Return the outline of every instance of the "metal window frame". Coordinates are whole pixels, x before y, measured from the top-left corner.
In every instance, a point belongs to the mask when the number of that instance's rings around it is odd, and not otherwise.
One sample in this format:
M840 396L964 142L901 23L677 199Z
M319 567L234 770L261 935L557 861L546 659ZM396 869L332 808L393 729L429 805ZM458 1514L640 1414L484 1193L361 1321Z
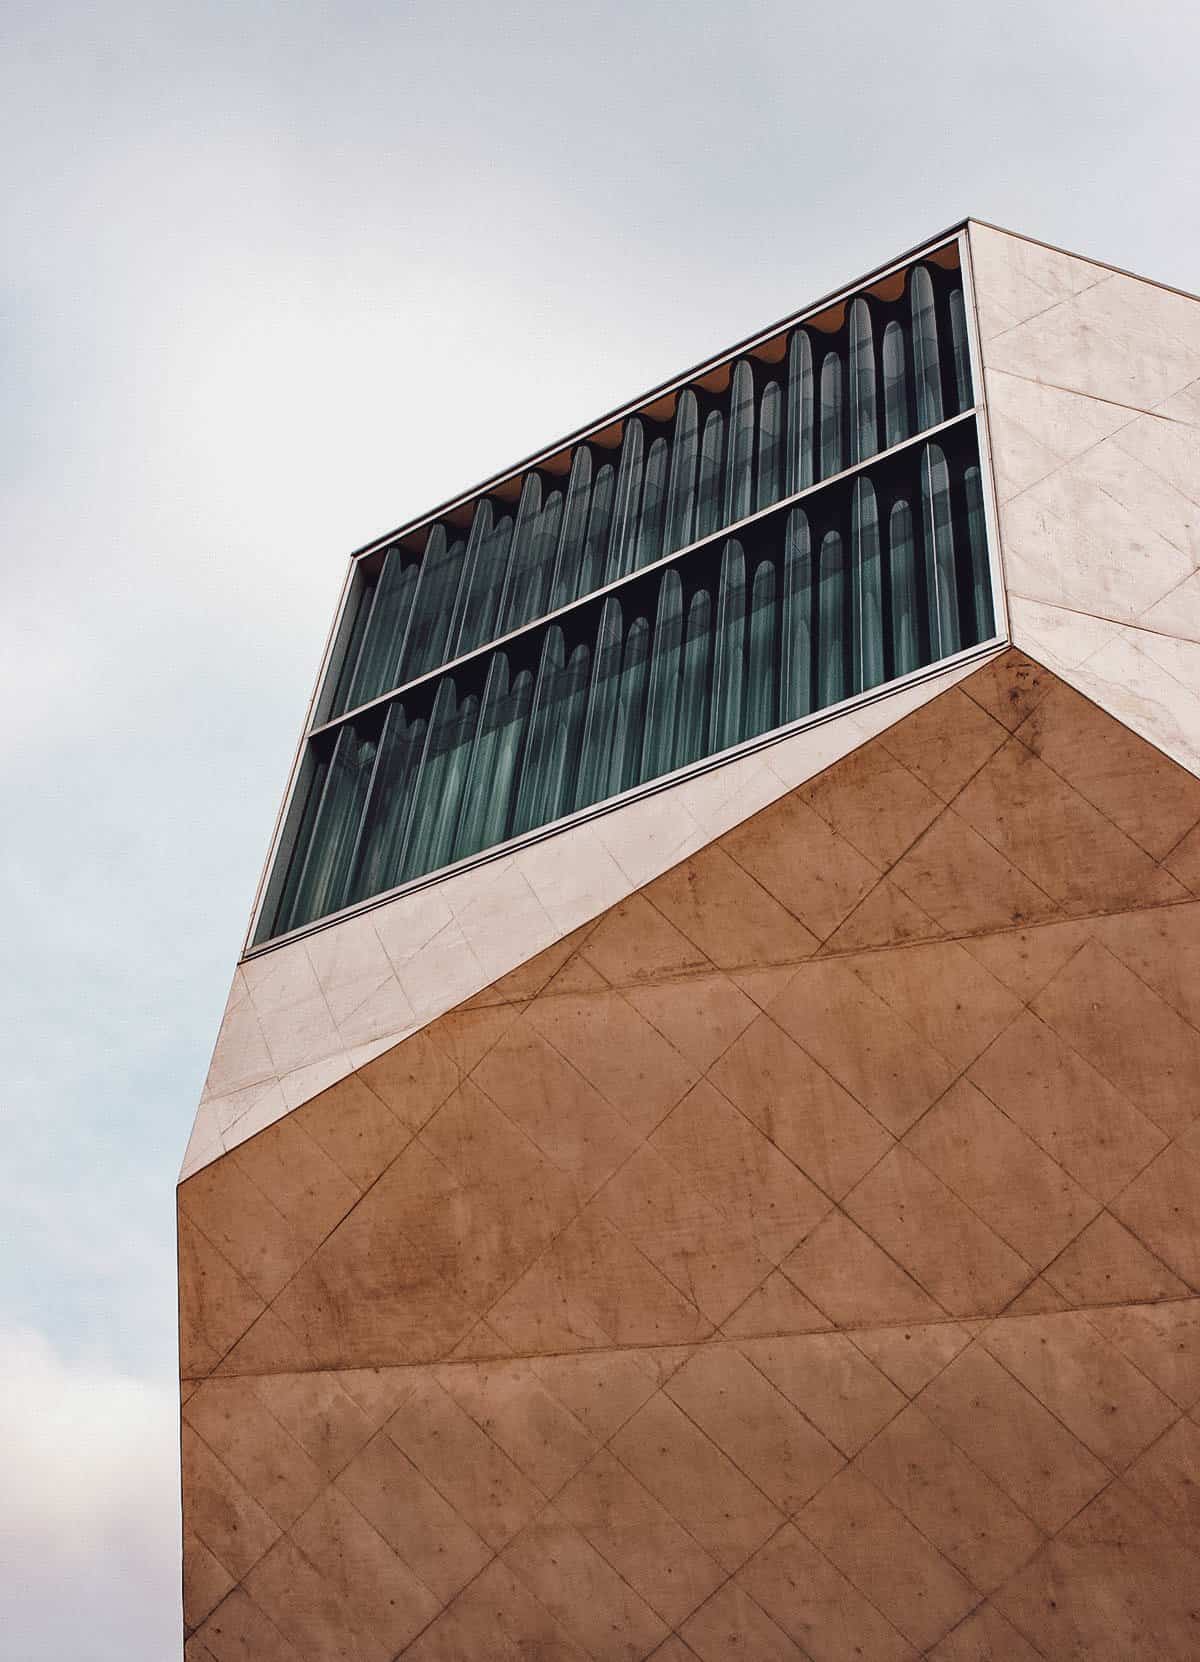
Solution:
M258 956L526 846L761 749L969 661L989 655L1009 638L976 300L967 219L954 226L688 370L423 515L352 552L255 894L240 961ZM295 929L255 944L255 936L269 904L275 903L289 863L298 819L292 809L311 765L311 740L554 620L742 530L770 514L780 512L973 418L976 424L995 628L989 640L834 705L566 816ZM351 626L350 599L362 560L521 475L661 398L726 365L765 342L953 243L957 245L975 403L968 409L622 577L328 721L314 723L328 677Z

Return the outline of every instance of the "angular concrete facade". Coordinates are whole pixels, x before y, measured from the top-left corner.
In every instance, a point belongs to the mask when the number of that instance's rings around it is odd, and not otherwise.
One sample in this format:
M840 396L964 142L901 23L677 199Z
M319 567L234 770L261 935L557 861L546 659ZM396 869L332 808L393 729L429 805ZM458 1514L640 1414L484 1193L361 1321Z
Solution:
M1200 304L1004 233L970 227L1012 647L953 665L710 771L245 962L239 970L179 1192L187 1658L191 1662L347 1658L860 1658L1193 1657L1200 1623L1200 716L1187 597L1195 577Z

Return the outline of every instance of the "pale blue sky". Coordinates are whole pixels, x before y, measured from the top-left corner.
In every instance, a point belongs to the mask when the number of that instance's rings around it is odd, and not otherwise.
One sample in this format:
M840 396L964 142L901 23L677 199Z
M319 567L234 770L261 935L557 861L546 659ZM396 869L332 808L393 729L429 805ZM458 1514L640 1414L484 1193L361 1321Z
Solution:
M291 751L350 548L969 212L1185 287L1200 288L1195 81L1200 31L1196 9L1147 1L796 3L433 4L10 0L0 44L5 256L0 275L0 501L5 547L4 952L0 1437L11 1448L0 1527L0 1626L6 1656L60 1662L159 1662L177 1655L173 1184Z

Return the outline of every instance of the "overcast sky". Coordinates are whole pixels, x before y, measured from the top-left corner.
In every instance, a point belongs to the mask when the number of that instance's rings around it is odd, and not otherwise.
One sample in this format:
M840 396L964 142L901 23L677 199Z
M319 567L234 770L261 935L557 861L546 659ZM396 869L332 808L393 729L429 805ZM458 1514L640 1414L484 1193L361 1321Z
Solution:
M0 273L0 506L4 535L3 1014L5 1151L0 1186L0 1446L5 1447L0 1542L0 1649L21 1662L160 1662L179 1655L173 1186L279 796L349 549L970 212L1190 289L1200 288L1196 109L1197 7L1146 0L971 0L606 4L306 3L8 0L0 45L4 258Z

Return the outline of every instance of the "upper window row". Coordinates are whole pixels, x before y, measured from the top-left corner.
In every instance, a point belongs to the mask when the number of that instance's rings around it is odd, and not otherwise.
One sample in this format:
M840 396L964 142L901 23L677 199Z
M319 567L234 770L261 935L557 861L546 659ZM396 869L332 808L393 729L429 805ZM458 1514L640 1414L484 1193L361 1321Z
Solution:
M972 407L973 400L962 290L958 270L920 263L714 371L468 503L465 507L360 562L339 654L318 711L319 723L328 722L832 475Z

